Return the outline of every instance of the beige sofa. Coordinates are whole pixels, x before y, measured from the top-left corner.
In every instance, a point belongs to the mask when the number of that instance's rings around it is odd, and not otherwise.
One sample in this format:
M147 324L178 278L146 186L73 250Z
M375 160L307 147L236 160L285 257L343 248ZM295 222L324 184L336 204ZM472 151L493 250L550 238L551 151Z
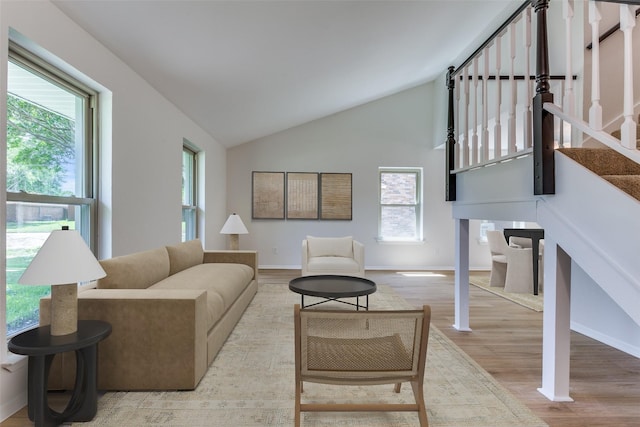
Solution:
M78 296L78 318L104 320L112 324L112 334L98 345L98 388L104 390L175 390L195 388L257 291L257 253L253 251L203 251L200 240L193 241L99 261L108 275L98 281L95 289L81 291ZM72 352L55 357L49 384L51 389L72 389L75 372L75 359ZM50 298L43 298L40 304L40 324L48 324L50 317Z
M301 258L301 270L302 276L317 275L341 275L361 277L365 277L364 252L364 245L354 239L350 236L340 237L318 237L308 236L302 241Z

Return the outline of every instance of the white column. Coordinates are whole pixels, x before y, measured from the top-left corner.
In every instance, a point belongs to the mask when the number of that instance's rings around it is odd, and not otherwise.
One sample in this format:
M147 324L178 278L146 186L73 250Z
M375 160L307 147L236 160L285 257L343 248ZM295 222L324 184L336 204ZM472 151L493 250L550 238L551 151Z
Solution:
M635 9L628 5L620 4L620 28L623 32L624 36L624 91L624 107L623 109L624 121L621 128L621 138L622 146L629 149L636 149L637 127L634 119L633 96L633 29L635 26Z
M571 257L548 236L545 236L544 267L544 300L543 325L542 387L537 390L550 400L561 402L573 401L569 395L570 363L570 301L571 279Z
M471 331L469 324L469 226L469 219L455 219L455 273L454 296L455 319L454 328L461 331Z
M602 108L600 104L600 66L599 43L599 25L601 18L599 2L595 1L589 1L589 21L591 25L592 33L592 72L591 95L591 105L589 111L589 126L595 130L602 130Z

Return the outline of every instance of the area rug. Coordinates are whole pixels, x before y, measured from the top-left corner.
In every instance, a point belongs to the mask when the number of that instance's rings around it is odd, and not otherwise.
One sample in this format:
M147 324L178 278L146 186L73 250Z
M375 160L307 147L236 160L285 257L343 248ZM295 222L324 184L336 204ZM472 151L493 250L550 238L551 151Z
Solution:
M489 276L479 276L471 275L469 278L469 283L489 292L511 301L535 311L539 312L543 312L543 293L541 292L537 295L526 293L517 293L505 292L503 288L489 286Z
M160 392L107 392L99 398L97 416L93 421L82 425L97 426L222 426L226 427L293 426L294 399L293 305L300 302L300 296L289 291L285 284L260 285L259 291L197 388L192 391ZM547 426L538 418L432 325L430 334L425 382L426 401L430 426L483 427ZM327 399L337 402L355 401L403 403L412 402L413 396L409 384L404 385L400 394L394 394L392 385L361 387L334 386L306 383L303 399L308 402ZM418 426L416 413L342 413L303 413L302 426L361 426L371 427ZM369 299L370 309L398 309L413 308L389 287L382 284ZM326 306L339 306L334 301Z

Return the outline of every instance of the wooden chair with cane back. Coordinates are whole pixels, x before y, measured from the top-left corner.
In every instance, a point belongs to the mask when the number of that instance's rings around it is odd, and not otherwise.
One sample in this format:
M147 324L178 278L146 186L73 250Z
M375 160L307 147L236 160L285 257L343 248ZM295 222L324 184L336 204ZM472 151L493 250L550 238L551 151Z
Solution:
M380 311L349 311L302 309L297 303L294 307L295 338L295 426L300 426L302 412L373 411L395 412L400 411L417 411L421 427L428 427L428 422L423 391L423 385L431 312L427 304L420 310ZM395 384L395 392L400 393L401 382L411 382L415 403L302 403L303 382L346 385L362 385Z

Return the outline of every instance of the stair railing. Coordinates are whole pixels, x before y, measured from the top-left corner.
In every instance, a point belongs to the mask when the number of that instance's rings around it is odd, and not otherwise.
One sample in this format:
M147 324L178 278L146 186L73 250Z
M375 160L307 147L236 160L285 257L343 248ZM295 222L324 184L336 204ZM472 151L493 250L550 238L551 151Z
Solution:
M565 49L564 76L550 74L547 34L547 11L550 0L533 0L524 2L514 14L458 68L450 67L447 79L449 106L447 144L446 200L456 200L455 176L459 173L532 154L534 165L534 195L554 194L554 149L568 145L581 146L588 137L640 163L640 152L636 146L638 125L635 119L640 109L634 98L633 35L639 7L621 0L614 2L588 1L588 23L584 33L591 33L591 67L577 89L591 102L584 103L588 122L581 117L583 108L576 108L576 92L571 53L582 40L573 40L573 26L582 25L582 16L574 17L574 0L562 0L563 17L565 28L565 45L555 39L553 49ZM601 33L602 9L610 15L612 8L618 8L622 40L605 40ZM612 84L613 77L608 75L606 101L601 92L601 70L604 65L622 70L622 84ZM535 96L531 103L532 74L528 58L536 51ZM614 57L617 62L612 66L612 52L619 52ZM614 97L611 91L614 86L620 86ZM601 60L601 52L607 52L606 58ZM535 38L532 22L535 17ZM554 64L554 69L561 68L559 64Z
M534 153L535 125L535 99L532 95L535 78L536 93L543 92L545 101L540 106L554 98L550 93L568 89L572 91L572 86L561 84L566 76L549 76L547 60L540 60L540 45L546 44L546 11L548 0L528 0L523 3L474 53L457 68L450 67L447 79L449 94L449 107L446 148L447 154L446 200L455 200L455 175L465 171L506 161ZM530 70L534 48L537 53L536 75ZM532 14L536 11L536 37L533 37ZM543 72L538 68L541 62L545 64ZM553 174L551 165L545 175ZM552 80L557 82L553 87L548 83Z

